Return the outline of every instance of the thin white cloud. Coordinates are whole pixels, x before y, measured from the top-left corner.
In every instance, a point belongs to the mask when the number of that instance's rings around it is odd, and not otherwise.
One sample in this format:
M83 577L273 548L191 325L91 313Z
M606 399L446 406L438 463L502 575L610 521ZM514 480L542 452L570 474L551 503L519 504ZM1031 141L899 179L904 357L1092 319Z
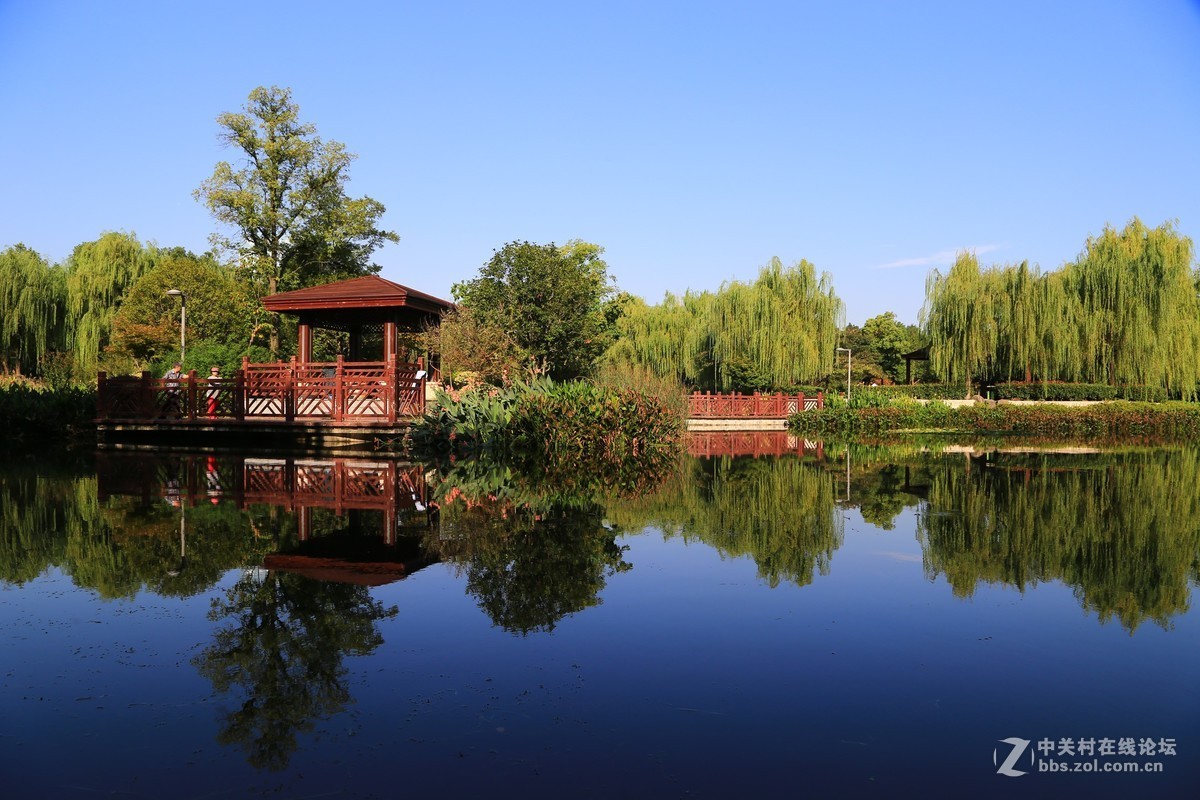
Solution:
M926 256L901 259L875 266L874 269L893 269L911 267L931 266L952 263L959 252L965 250L974 252L977 256L1000 249L1001 245L996 243L943 250Z

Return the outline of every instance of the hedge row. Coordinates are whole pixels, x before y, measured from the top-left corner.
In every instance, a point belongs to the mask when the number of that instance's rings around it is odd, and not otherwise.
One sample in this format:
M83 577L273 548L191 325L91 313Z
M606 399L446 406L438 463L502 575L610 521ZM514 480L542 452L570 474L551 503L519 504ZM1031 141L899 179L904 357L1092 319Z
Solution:
M1109 400L1118 399L1157 402L1165 402L1167 398L1166 391L1162 387L1140 386L1115 386L1104 384L1049 382L1014 382L997 384L992 387L993 395L996 399L1066 401L1075 400Z
M961 399L967 396L967 389L963 384L930 383L928 384L901 384L872 387L858 390L882 394L887 397L922 399L928 400L943 399Z
M828 408L795 414L788 420L792 430L807 434L880 434L888 431L933 430L980 433L1006 433L1046 436L1153 436L1174 439L1200 439L1200 405L1183 403L1151 404L1147 403L1117 402L1085 407L977 405L954 409L937 402L922 406L898 405L881 408Z
M94 441L95 432L96 394L94 389L67 388L39 389L18 382L0 387L0 441L9 444L39 445L48 442L73 442L88 443Z

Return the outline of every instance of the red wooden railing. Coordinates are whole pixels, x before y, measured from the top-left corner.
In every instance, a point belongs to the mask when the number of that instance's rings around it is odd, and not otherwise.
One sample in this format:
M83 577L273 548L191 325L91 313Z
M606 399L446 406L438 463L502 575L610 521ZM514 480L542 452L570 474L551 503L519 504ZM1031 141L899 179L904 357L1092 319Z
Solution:
M340 358L334 362L280 362L254 365L245 360L242 368L229 378L198 377L193 370L179 379L154 378L144 371L140 377L109 377L102 371L98 379L97 418L102 421L188 420L192 421L215 420L247 422L287 421L348 423L359 422L391 422L423 414L426 378L423 363L345 362Z
M781 456L790 454L824 460L824 445L822 441L809 440L784 431L694 431L687 434L687 450L692 455L704 458L730 456L752 456L756 458L767 456Z
M738 393L720 394L694 392L689 397L689 417L714 419L763 418L781 419L802 411L823 408L825 395L819 392L816 396L775 394L742 394Z

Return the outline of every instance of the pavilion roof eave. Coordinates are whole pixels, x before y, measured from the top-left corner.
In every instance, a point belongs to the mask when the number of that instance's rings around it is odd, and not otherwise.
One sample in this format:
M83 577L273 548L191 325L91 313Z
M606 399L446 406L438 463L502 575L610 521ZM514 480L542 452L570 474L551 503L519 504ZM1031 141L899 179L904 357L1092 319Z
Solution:
M436 314L453 309L454 304L377 276L371 275L271 295L262 299L264 307L273 312L284 313L306 311L369 309L410 309L419 313Z

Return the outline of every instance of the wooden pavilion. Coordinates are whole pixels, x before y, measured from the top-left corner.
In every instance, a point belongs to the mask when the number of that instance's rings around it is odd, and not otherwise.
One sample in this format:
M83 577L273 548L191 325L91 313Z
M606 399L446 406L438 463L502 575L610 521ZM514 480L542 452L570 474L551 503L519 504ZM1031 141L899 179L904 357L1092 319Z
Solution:
M423 358L401 362L400 336L438 325L442 314L455 306L451 303L377 276L367 276L268 296L262 300L267 311L298 316L297 355L288 361L258 364L246 360L233 376L197 376L194 370L176 380L143 374L139 377L109 377L100 372L98 383L97 419L101 440L159 433L165 430L222 433L262 432L291 438L292 443L322 445L333 439L358 441L401 432L408 421L424 413L426 382L430 368ZM326 329L348 333L348 353L326 362L313 361L313 330Z

